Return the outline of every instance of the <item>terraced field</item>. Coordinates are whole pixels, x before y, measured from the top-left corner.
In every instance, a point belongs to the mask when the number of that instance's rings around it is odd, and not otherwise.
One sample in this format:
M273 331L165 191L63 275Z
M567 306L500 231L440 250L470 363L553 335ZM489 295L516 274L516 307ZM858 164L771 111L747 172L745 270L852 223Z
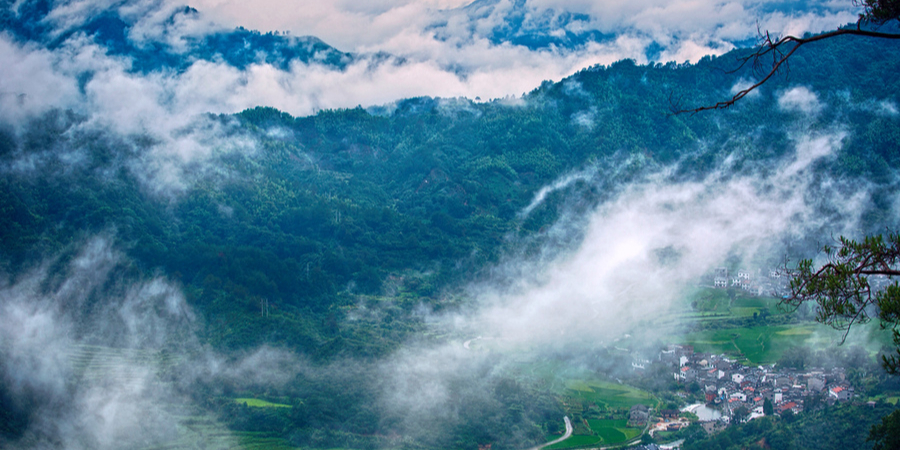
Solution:
M599 444L601 439L597 436L583 435L574 435L564 441L544 448L551 450L555 450L573 448L579 448L593 446ZM554 437L548 437L548 441L552 439Z
M210 415L199 415L195 416L173 416L177 424L177 438L161 447L150 447L146 450L156 449L177 450L185 450L199 448L218 450L229 450L242 448L242 443L238 436L231 432Z
M766 325L751 327L740 327L706 330L690 333L681 338L681 342L693 345L696 352L724 353L743 359L752 364L766 364L775 362L789 349L796 346L804 345L814 349L824 349L838 345L842 336L841 332L824 325L813 323L778 325ZM867 343L870 339L886 341L887 335L870 324L856 326L853 336L866 336Z
M174 359L157 351L106 347L91 345L74 345L69 347L67 354L76 380L87 383L101 381L113 381L124 384L145 382L148 378L157 379L160 371L172 366Z
M114 386L121 391L144 392L158 388L160 392L166 392L166 385L162 375L179 361L179 357L152 350L118 348L90 345L71 345L65 353L75 383L96 386ZM148 450L191 450L201 448L209 450L270 449L278 450L293 449L286 440L263 433L235 432L229 430L212 415L176 398L158 398L159 408L166 413L165 421L174 425L173 436L168 442L143 447ZM283 405L256 399L235 399L256 407L290 407Z

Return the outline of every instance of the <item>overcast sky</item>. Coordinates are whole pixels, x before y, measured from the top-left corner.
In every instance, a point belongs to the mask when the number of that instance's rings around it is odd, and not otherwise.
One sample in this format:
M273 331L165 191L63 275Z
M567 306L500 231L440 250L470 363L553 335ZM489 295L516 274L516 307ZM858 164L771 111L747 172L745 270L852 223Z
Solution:
M239 26L263 32L288 32L294 36L315 36L338 49L359 56L352 64L340 71L315 63L276 67L262 62L238 69L221 61L197 61L182 71L141 75L130 69L133 62L109 56L106 49L79 33L71 34L63 44L50 49L14 41L0 33L0 60L5 60L0 92L25 94L30 102L22 109L30 115L52 107L83 109L87 106L107 113L111 121L145 127L148 109L162 109L181 124L183 114L232 113L260 105L272 106L295 115L309 115L321 109L379 105L414 96L461 97L489 99L523 95L547 80L557 81L583 68L630 58L640 63L696 61L706 54L719 55L755 37L759 29L794 34L827 30L853 21L858 11L849 0L824 1L718 0L599 0L487 0L470 4L465 0L374 0L362 2L347 0L314 1L308 0L197 0L187 3L200 13L171 20L172 13L186 4L181 0L58 0L44 23L52 28L51 36L66 36L65 32L113 8L133 23L127 37L139 46L149 41L162 42L175 52L187 50L185 43L214 31L230 30ZM583 40L574 45L525 46L507 38L518 33L555 38L593 34L603 38ZM79 86L85 73L95 74L87 86ZM19 115L19 110L2 112L2 116ZM115 100L128 99L124 109ZM9 7L21 10L23 1Z
M193 4L212 20L220 24L239 25L254 29L288 31L296 35L313 35L342 50L354 52L387 52L429 66L461 68L470 76L455 83L443 80L423 66L392 78L391 92L406 81L433 80L431 87L437 94L487 98L520 94L533 88L546 78L556 81L584 67L595 64L607 64L629 57L641 63L660 61L695 62L706 54L721 54L734 48L734 43L754 38L759 29L780 33L798 34L828 30L855 20L857 10L849 0L826 1L718 0L528 0L524 5L526 25L567 13L586 14L587 19L568 23L564 28L549 30L549 34L595 30L616 36L611 41L573 49L547 48L533 50L507 43L491 43L488 39L492 30L503 27L516 2L512 0L478 1L466 10L467 0L288 1L284 0L262 0L251 3L237 0L197 0ZM417 95L421 93L417 82L407 87ZM648 48L659 49L650 61L647 56Z

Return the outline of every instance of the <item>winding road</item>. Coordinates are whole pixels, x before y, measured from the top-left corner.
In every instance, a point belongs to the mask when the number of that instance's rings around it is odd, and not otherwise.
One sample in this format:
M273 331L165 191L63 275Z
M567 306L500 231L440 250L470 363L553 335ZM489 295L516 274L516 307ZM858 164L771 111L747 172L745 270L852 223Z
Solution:
M562 437L554 440L529 449L527 450L539 450L546 447L556 444L563 441L567 439L572 435L573 431L573 427L569 418L564 416L565 427L566 429Z

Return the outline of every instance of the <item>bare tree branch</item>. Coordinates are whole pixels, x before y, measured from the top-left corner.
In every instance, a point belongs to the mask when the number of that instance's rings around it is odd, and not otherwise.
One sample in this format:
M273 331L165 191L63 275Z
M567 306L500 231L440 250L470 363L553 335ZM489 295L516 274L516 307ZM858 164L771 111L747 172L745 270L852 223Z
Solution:
M887 39L900 39L900 34L890 33L861 29L858 22L857 28L844 28L805 38L801 38L789 35L779 38L774 38L767 32L760 32L761 41L756 51L751 54L741 58L741 64L733 72L745 66L748 62L753 64L754 70L758 70L765 65L768 69L759 81L748 87L737 92L731 99L718 102L712 105L708 105L695 108L682 108L679 101L674 103L670 95L670 113L674 115L688 113L692 115L704 111L725 109L731 106L767 82L777 73L782 70L787 70L787 64L790 57L803 45L843 35L860 36ZM761 62L766 56L771 56L772 61L770 66Z

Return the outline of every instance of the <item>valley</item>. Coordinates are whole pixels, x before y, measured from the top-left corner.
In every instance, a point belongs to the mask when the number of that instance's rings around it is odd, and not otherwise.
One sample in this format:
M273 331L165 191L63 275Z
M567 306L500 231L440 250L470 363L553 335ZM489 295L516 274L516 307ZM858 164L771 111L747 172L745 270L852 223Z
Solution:
M0 7L0 449L554 450L678 446L687 450L889 448L900 396L897 274L900 218L900 40L869 35L899 33L896 22L856 23L870 3L691 2L612 3L522 0L347 2L264 4L21 0ZM766 27L813 34L843 26L849 31L763 56L790 55L790 68L768 77L754 41ZM283 28L258 31L218 20L272 20L273 7ZM690 110L738 95L742 100L716 112Z

